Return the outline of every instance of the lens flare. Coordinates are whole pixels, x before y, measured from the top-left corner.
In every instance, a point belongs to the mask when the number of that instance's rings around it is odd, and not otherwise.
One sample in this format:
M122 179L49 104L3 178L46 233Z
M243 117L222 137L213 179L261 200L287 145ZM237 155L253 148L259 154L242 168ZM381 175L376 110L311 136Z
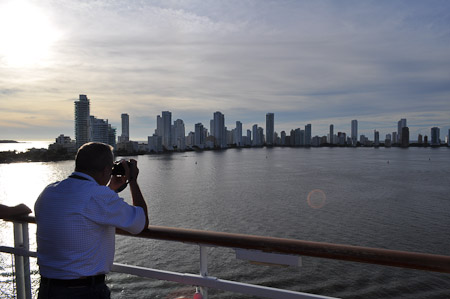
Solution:
M315 189L308 193L307 200L309 206L314 209L318 209L322 208L325 204L326 200L326 195L322 190L318 189Z

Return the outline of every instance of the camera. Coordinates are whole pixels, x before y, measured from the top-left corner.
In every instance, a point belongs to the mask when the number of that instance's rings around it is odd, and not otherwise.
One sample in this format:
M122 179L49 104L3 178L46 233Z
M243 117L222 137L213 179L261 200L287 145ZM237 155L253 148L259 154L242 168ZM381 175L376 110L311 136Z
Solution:
M125 174L125 169L122 164L121 161L116 161L113 166L111 175L118 176L124 176ZM126 161L126 162L131 169L131 163L130 161Z

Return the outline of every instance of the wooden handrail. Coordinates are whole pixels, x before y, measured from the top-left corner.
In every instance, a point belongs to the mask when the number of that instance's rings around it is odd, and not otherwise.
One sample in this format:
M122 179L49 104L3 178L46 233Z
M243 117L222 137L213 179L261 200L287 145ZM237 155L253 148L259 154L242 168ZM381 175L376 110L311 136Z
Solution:
M239 248L286 254L299 255L331 259L365 263L437 272L450 273L450 256L375 248L319 242L270 237L240 234L208 231L158 226L150 226L145 230L136 236L124 231L116 230L117 234L146 238L200 244L233 248ZM5 220L12 221L22 221L31 223L35 223L35 218L30 216L24 217L16 217Z

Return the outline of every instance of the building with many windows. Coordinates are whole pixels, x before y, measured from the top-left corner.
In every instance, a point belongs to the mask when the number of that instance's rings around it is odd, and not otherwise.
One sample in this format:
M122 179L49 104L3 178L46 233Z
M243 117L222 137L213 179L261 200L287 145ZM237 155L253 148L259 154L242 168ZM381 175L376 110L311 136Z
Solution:
M402 129L405 127L407 127L407 120L405 119L400 119L398 122L397 139L397 143L401 144L403 147L403 140L404 142L402 135ZM409 137L408 135L408 139L409 141ZM409 133L409 128L408 131Z
M266 144L270 146L273 145L274 145L274 113L267 113L266 116Z
M352 120L351 123L351 135L352 145L355 146L357 145L358 127L358 121L356 120Z
M436 127L432 127L431 130L431 146L436 146L440 145L440 128Z
M307 124L305 127L304 144L305 146L309 146L311 145L312 133L312 129L311 124Z
M79 100L74 102L75 110L75 116L74 114L75 122L75 135L76 147L77 149L86 143L90 141L90 101L86 95L79 94Z
M119 137L118 140L119 144L121 142L125 142L129 141L129 115L125 113L124 112L121 116L122 133Z

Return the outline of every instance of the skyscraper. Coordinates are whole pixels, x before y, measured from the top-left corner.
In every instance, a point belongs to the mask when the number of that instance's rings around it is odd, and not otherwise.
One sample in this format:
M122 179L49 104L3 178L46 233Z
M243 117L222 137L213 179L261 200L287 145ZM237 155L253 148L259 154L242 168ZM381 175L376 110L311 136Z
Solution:
M215 147L224 148L226 147L226 136L225 123L224 116L221 112L217 111L214 114L214 118L212 122L213 126L211 128L211 133L215 138Z
M358 127L358 123L357 120L352 120L351 123L351 135L352 145L355 146L357 145Z
M274 113L267 113L266 116L266 144L269 145L273 145L274 143Z
M74 102L75 108L75 133L76 147L77 149L86 143L90 141L90 101L86 95L79 95L79 100Z
M173 143L177 148L179 150L185 150L186 148L185 135L185 126L183 120L179 119L177 119L174 123L174 131L173 129L174 134L172 134Z
M311 124L307 124L305 127L304 144L306 146L310 146L311 144L312 129Z
M204 144L204 132L203 134L204 128L202 124L203 123L198 123L196 124L195 125L194 145L201 148L202 148Z
M397 138L398 138L397 142L401 144L403 143L402 132L402 128L407 127L407 121L406 119L402 119L398 121L398 125ZM409 141L409 137L408 135L408 139Z
M377 147L380 145L379 136L379 131L375 130L374 131L374 146ZM353 143L353 139L352 137L352 141Z
M109 138L108 131L109 125L108 127L108 122L107 120L99 119L94 116L90 116L90 141L97 142L105 143L108 144Z
M447 141L447 145L450 146L450 129L448 130Z
M170 150L172 149L172 131L171 116L171 112L167 111L162 111L161 123L162 127L161 128L162 144L165 149Z
M119 142L125 142L129 141L129 115L125 113L121 114L122 133L120 137L119 138Z
M334 137L333 139L334 135L334 126L335 125L331 124L329 130L329 144L333 144L334 140L333 141Z
M235 136L235 138L236 146L240 147L243 146L242 137L242 123L240 121L236 121Z
M401 146L404 147L408 147L409 145L409 128L405 126L406 127L402 127L401 138Z
M258 125L256 124L255 123L252 127L252 136L253 134L252 146L257 146L259 145L258 134Z
M440 145L440 128L436 127L432 127L431 130L431 146L435 146Z

